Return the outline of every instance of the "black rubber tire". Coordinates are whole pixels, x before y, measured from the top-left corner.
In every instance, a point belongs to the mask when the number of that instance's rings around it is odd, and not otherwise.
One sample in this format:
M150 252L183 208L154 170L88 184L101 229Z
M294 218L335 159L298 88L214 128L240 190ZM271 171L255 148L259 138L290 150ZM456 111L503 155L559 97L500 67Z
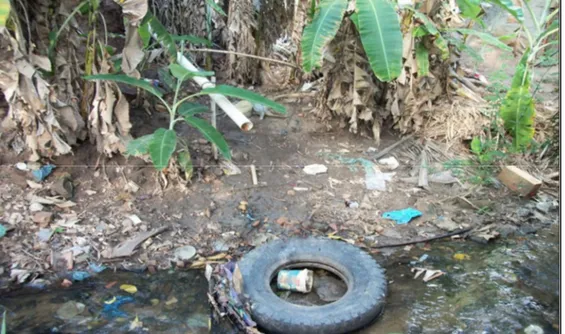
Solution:
M243 289L250 301L252 318L261 328L269 333L296 334L308 334L319 333L330 334L347 333L365 327L383 312L387 290L387 284L383 270L371 256L355 246L339 241L317 238L296 239L277 240L259 247L244 256L239 265L243 280ZM270 282L279 270L294 264L298 267L317 267L331 271L347 283L348 290L344 296L335 302L320 306L303 306L290 303L278 297L271 289Z

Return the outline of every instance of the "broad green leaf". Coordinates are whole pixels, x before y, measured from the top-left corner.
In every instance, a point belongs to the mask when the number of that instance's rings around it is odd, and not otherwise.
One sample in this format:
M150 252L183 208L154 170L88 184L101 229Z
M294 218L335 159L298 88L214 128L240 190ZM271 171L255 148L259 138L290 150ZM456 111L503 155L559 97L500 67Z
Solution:
M221 133L217 130L205 120L193 117L184 117L185 121L190 125L194 127L200 131L204 137L212 143L217 146L219 152L227 159L231 159L231 153L228 145Z
M349 16L350 19L354 24L357 30L359 30L359 21L358 14L355 12Z
M440 35L437 35L435 41L434 39L434 44L441 52L441 56L442 60L447 60L449 57L449 49L447 41Z
M256 93L243 89L236 87L225 85L221 85L211 88L207 88L201 91L202 94L220 94L241 99L249 101L255 103L261 104L278 112L282 114L286 114L286 108L282 105L264 97Z
M478 156L481 154L482 150L481 145L482 147L480 138L476 137L475 136L471 142L471 145L470 145L472 153L473 153Z
M206 0L206 3L213 9L220 14L224 16L227 16L223 9L213 0Z
M500 116L504 123L504 129L513 136L513 143L516 148L523 148L528 146L533 138L534 134L534 125L535 109L532 95L529 91L529 85L517 88L512 88L507 94L502 104L500 111Z
M192 176L193 172L193 165L190 154L188 151L182 151L177 153L177 161L182 170L185 174L185 179L190 180Z
M324 49L334 37L340 26L344 14L348 4L348 0L321 0L318 6L318 9L312 22L305 27L301 41L302 57L302 66L306 72L310 72L314 69L321 66Z
M513 0L489 0L485 1L496 5L502 8L511 15L516 18L519 22L523 23L524 22L524 18L523 9L519 6L515 5Z
M142 41L143 45L143 48L146 49L149 47L152 36L150 31L149 30L149 24L141 24L138 28L138 32Z
M395 10L393 4L387 0L356 0L356 9L359 19L359 32L362 43L372 69L378 79L385 82L397 78L401 72L402 66L403 39L401 33L398 15Z
M416 61L418 68L418 76L420 77L427 76L429 73L429 53L427 49L421 41L417 46L415 51L416 55Z
M10 4L10 0L0 0L0 28L4 28L6 26L6 22L9 16L11 8Z
M478 16L481 11L480 0L457 0L456 2L460 10L463 17L471 19L475 19Z
M211 41L205 38L197 36L191 35L173 35L172 37L175 42L183 41L187 41L193 44L200 44L208 46L209 46L213 45Z
M208 76L213 76L215 73L212 71L202 71L196 72L190 71L186 69L180 65L175 63L169 65L169 68L173 76L182 81L197 76L205 77Z
M520 62L517 67L513 78L511 87L504 99L500 109L500 116L503 121L505 130L513 136L513 143L516 148L524 148L530 144L534 134L534 128L535 108L533 98L530 92L531 78L532 75L529 69L527 61L531 53L528 48L524 53Z
M422 13L417 11L413 11L414 18L415 18L421 22L429 34L435 35L439 34L439 32L437 28L435 23L429 19L426 15Z
M153 137L149 144L149 153L155 168L160 171L161 171L167 167L170 159L176 147L177 139L176 134L174 130L168 130L163 128L159 128L153 133Z
M414 29L412 33L414 37L422 37L428 35L430 35L429 31L426 29L424 25L419 25Z
M148 134L130 141L127 144L126 151L126 155L136 156L140 156L149 153L149 144L152 140L153 138L153 134Z
M148 11L139 28L140 32L144 30L147 32L161 44L168 51L170 58L176 60L177 56L177 49L174 41L172 37L167 30L159 20L151 13Z
M494 46L506 51L510 51L513 49L512 48L505 44L494 36L488 33L479 32L479 31L471 29L467 29L459 28L458 29L448 30L449 31L456 31L462 34L467 35L472 35L477 37L487 44Z
M142 79L137 79L121 74L98 74L96 75L92 75L83 77L83 79L88 80L105 80L123 83L126 84L141 88L155 95L160 97L162 96L162 92L148 82Z
M178 114L183 117L190 117L195 115L199 113L207 112L209 110L208 107L200 104L188 102L184 102L178 107L177 112Z
M158 75L159 79L166 88L172 91L176 89L176 84L175 80L171 75L168 69L166 68L160 68L158 71Z

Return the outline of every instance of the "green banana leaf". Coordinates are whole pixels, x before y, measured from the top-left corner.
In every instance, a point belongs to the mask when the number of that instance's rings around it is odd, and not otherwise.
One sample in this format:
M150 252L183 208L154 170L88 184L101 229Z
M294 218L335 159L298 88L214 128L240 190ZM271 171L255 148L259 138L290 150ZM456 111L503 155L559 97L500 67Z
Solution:
M402 60L403 42L398 15L392 3L387 0L356 0L356 11L358 15L359 28L359 32L362 43L372 69L378 79L385 82L393 80L399 76L402 68Z

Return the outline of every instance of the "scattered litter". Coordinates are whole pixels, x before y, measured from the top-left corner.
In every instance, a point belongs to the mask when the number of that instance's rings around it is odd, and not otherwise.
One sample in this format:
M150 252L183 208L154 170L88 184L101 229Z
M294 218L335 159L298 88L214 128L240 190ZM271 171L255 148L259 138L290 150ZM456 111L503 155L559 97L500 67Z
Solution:
M433 224L439 228L443 230L450 231L448 232L453 231L459 228L459 226L448 217L440 216L438 216L436 220L433 221Z
M453 255L453 259L457 260L458 261L469 260L472 258L468 255L463 253L457 253Z
M302 187L293 187L293 190L297 192L302 192L310 190L308 189L310 188Z
M135 294L138 290L137 290L136 286L127 284L123 284L119 286L120 290L122 290L127 292L131 294Z
M55 166L51 164L47 164L36 170L32 170L32 174L37 182L39 182L43 181L46 177L50 175L55 167Z
M333 232L327 235L329 239L344 241L350 244L355 244L355 241L353 239L349 239L341 237L341 236L336 235L335 236L336 232Z
M30 212L38 212L43 210L43 205L39 203L31 203L30 207L29 208Z
M37 234L39 242L48 242L51 238L53 234L53 232L51 229L45 228L41 228Z
M530 324L529 326L524 329L524 334L544 334L544 330L539 326L538 325Z
M37 224L41 227L48 227L52 220L53 214L52 212L40 211L41 212L37 212L31 217L33 222Z
M43 188L43 185L40 184L31 180L26 180L26 182L31 189L39 189Z
M67 288L71 286L72 286L72 282L71 281L67 279L63 279L62 283L61 281L61 285L63 288Z
M412 267L411 272L416 272L414 279L417 279L420 275L424 273L423 280L424 282L428 282L445 274L446 273L440 270L435 270L423 268L413 268Z
M174 250L174 259L180 261L188 261L192 259L196 254L196 249L192 246L188 245L186 246L180 247Z
M411 208L407 208L401 210L385 212L382 216L384 218L393 220L397 222L397 224L406 224L412 220L414 218L421 216L422 214L421 212L415 209Z
M22 284L31 276L31 272L27 270L23 269L11 269L10 274L10 278L11 280L15 280L18 284Z
M279 270L277 277L277 288L283 290L295 291L297 292L308 293L311 291L313 283L313 271L306 269L301 270Z
M229 160L222 159L220 163L220 167L224 173L224 174L228 176L238 175L242 174L240 168L235 165L232 161L227 161Z
M399 167L399 163L396 158L391 156L392 157L385 158L378 160L378 162L379 164L384 166L389 170L394 170Z
M29 170L27 164L23 162L17 162L15 166L18 170L23 171L27 171Z
M103 271L108 268L106 266L94 263L90 263L89 265L89 269L93 272L95 273L99 273Z
M172 296L172 297L168 299L165 303L165 305L169 306L177 303L178 301L178 299L176 297Z
M135 318L130 324L129 329L130 331L134 331L134 330L143 328L143 323L140 321L139 320L137 314Z
M131 215L130 215L126 218L129 218L132 222L134 226L138 225L142 223L142 221L137 215L133 214Z
M446 184L450 184L457 183L460 181L455 177L454 177L451 171L447 169L447 171L438 172L428 176L428 181L433 183ZM400 180L407 183L418 184L419 180L419 176L413 176L415 177L401 178Z
M106 289L110 289L118 283L117 281L114 281L107 283L105 286Z
M125 190L131 193L136 193L139 189L140 187L134 182L130 180L126 183Z
M91 275L91 274L85 271L75 271L72 273L72 277L73 281L82 281L92 276Z
M248 307L248 303L244 303L241 299L237 291L236 286L241 286L242 282L238 282L239 277L235 274L237 267L236 262L230 262L215 266L212 270L208 269L206 275L209 280L209 289L208 298L215 312L213 314L214 317L223 317L227 315L240 330L246 333L256 333L256 324L252 319Z
M424 254L419 258L418 262L424 262L429 257L428 254Z
M365 171L365 185L368 190L386 191L386 181L391 181L395 173L382 173L376 165L372 162L366 159L362 158L344 158L338 155L330 155L330 157L336 159L344 164L351 165L350 169L354 171L357 169L353 165L358 163L362 165Z
M111 249L103 251L102 254L105 258L112 258L123 257L132 255L137 247L147 239L164 231L169 227L165 226L146 232L142 232L138 234L134 237L123 242Z
M345 202L345 206L349 208L355 209L359 208L359 203L356 201L352 201L346 200Z
M63 320L69 320L77 316L82 313L85 309L85 305L84 304L73 301L69 301L65 303L56 311L56 313L57 317Z
M49 188L55 193L65 199L71 199L74 195L74 185L70 173L64 173L57 177L56 181Z
M7 231L6 227L4 227L1 223L0 225L0 238L4 237L6 235Z
M303 168L303 170L306 174L311 175L316 175L326 173L328 169L325 165L319 164L311 164L313 165L308 165Z
M254 186L258 185L258 179L255 165L251 164L253 165L248 166L250 167L250 171L252 178L252 183Z
M58 197L51 197L49 196L43 197L32 194L34 193L29 193L26 197L27 200L31 203L39 203L45 205L54 205L60 208L68 208L72 207L76 205L77 204L71 201L66 201Z
M118 296L113 298L112 303L105 303L102 312L103 316L108 318L125 317L129 317L127 313L119 309L121 305L134 302L133 298L129 296Z

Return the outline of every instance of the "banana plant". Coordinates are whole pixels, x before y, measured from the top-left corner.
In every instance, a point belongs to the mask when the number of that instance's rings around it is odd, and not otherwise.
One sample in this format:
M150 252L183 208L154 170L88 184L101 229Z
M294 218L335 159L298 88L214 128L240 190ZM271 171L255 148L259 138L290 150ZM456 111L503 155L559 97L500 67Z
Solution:
M355 0L355 13L350 17L355 24L360 36L362 44L369 60L370 65L376 77L382 81L391 81L398 77L402 68L402 37L398 15L392 2L388 0ZM325 48L336 35L350 2L349 0L321 0L316 9L312 22L305 27L301 41L302 59L302 66L306 72L310 72L321 65Z
M534 98L531 92L531 83L534 78L534 72L532 69L535 63L537 55L543 50L548 47L558 44L558 40L548 42L548 38L559 33L559 22L554 19L559 12L559 8L549 12L551 4L551 0L546 0L543 12L539 18L535 16L528 1L522 1L523 5L529 13L534 23L534 29L529 29L526 25L522 24L522 28L527 38L528 46L523 54L512 80L511 86L500 107L500 116L503 121L505 130L512 136L514 149L521 150L531 145L534 134L534 125L535 111Z
M169 113L170 119L168 128L159 128L151 134L143 136L129 142L126 151L127 155L139 156L149 154L155 168L160 171L164 170L169 164L170 160L177 148L177 135L175 131L175 125L180 122L184 122L195 128L209 141L216 146L225 159L231 159L230 149L222 134L205 120L196 116L209 110L206 106L190 102L195 97L204 95L219 94L246 100L264 105L282 113L286 112L285 107L258 94L237 87L222 85L204 89L196 93L180 98L179 93L183 82L196 76L213 76L214 72L204 71L192 72L173 62L168 68L171 75L176 80L173 100L171 105L164 99L161 90L145 80L133 78L122 74L103 74L87 76L83 79L90 80L107 80L131 85L149 92L161 101ZM178 153L181 160L185 166L190 162L190 156L186 157L189 151L185 149Z

